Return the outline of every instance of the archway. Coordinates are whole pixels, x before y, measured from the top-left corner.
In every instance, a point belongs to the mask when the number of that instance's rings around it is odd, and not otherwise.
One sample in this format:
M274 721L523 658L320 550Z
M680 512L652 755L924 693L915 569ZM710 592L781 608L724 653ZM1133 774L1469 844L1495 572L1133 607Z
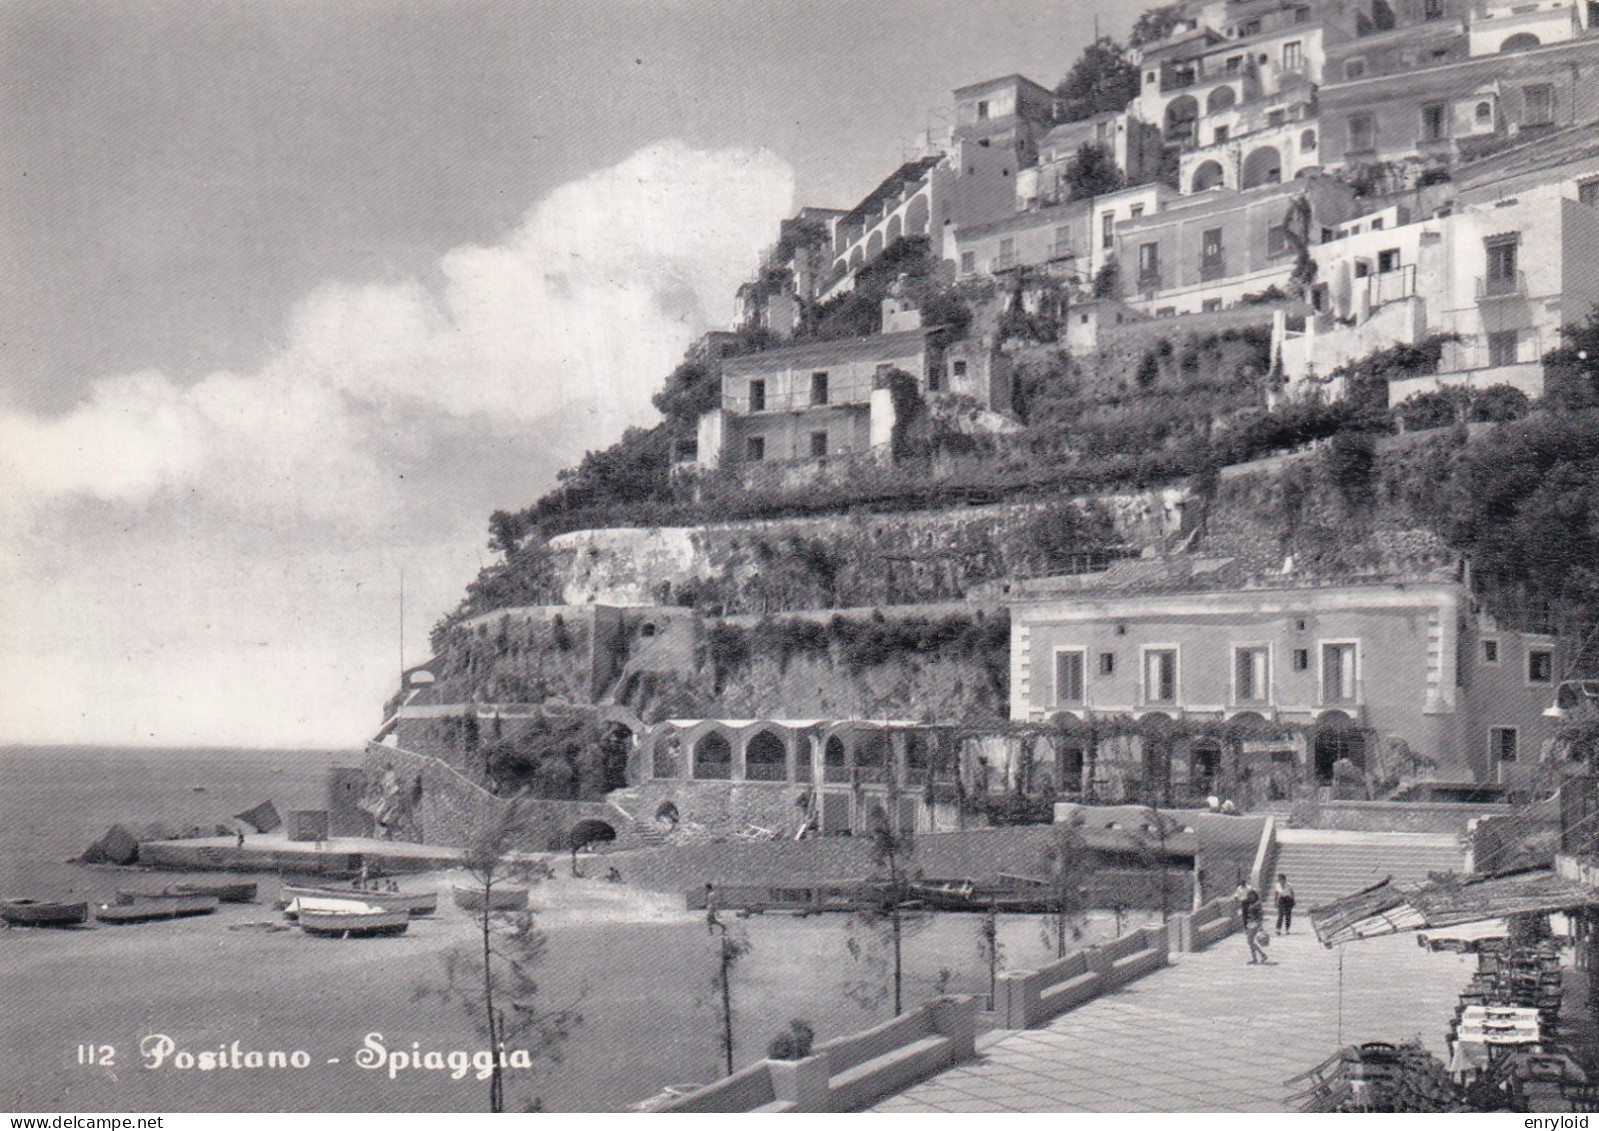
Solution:
M824 783L849 782L848 760L847 751L843 740L836 734L827 739L824 748Z
M1264 185L1281 183L1282 177L1282 161L1279 151L1273 146L1264 146L1251 152L1245 160L1242 173L1242 189L1248 189Z
M1168 104L1165 114L1165 140L1170 144L1186 143L1194 141L1196 137L1196 123L1199 116L1199 104L1192 95L1180 95Z
M693 753L693 778L703 780L727 780L731 779L732 751L727 738L720 731L711 731L703 736L695 745Z
M858 735L855 746L855 758L860 782L881 783L888 779L887 771L889 746L887 733L881 730L871 730Z
M1334 783L1336 764L1346 760L1357 769L1363 770L1365 763L1365 737L1347 714L1330 711L1320 719L1316 728L1313 743L1315 776L1319 784L1329 785Z
M1300 137L1300 149L1302 153L1314 152L1317 147L1317 134L1314 128L1303 130Z
M745 775L747 780L780 782L786 780L786 746L772 731L762 730L751 739L745 749L746 768Z
M1232 107L1237 101L1236 93L1231 86L1223 84L1211 91L1206 101L1206 114L1214 114Z
M1500 44L1500 53L1507 53L1530 49L1542 45L1539 37L1535 34L1523 32L1509 36Z
M911 200L906 210L904 228L906 234L910 236L919 236L927 234L929 221L929 208L927 196L922 193Z
M891 246L902 237L902 221L901 216L896 214L889 221L886 227L886 245Z
M883 252L883 235L881 231L874 231L868 239L866 247L866 258L873 261Z
M1222 748L1220 742L1212 738L1200 738L1193 741L1190 757L1190 784L1193 794L1200 799L1215 795L1220 778L1222 763Z
M1170 803L1172 747L1176 739L1176 720L1163 712L1155 712L1141 717L1139 728L1143 752L1142 763L1142 798L1145 804L1160 805Z
M1218 161L1208 160L1201 163L1194 173L1190 191L1197 193L1222 186L1225 180L1225 175L1223 167Z
M857 245L852 250L849 257L849 268L852 270L860 267L865 262L865 253L861 247Z

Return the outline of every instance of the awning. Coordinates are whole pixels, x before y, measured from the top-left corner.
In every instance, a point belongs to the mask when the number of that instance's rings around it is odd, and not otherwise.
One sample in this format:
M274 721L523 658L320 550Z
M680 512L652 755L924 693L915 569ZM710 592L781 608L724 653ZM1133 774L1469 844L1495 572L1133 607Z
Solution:
M1310 911L1311 922L1321 943L1329 947L1359 939L1419 929L1448 927L1505 918L1517 914L1544 913L1599 905L1599 889L1557 876L1551 869L1535 869L1500 875L1446 877L1419 884L1396 884L1390 879Z

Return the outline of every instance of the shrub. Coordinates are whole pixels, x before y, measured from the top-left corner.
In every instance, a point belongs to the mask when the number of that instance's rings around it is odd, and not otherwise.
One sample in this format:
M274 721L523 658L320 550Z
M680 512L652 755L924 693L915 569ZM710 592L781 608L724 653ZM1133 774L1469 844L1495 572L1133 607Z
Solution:
M1530 401L1521 390L1506 384L1497 384L1482 390L1472 398L1469 413L1470 421L1500 423L1522 419L1530 410Z
M799 1060L808 1057L811 1053L814 1041L814 1029L806 1020L795 1019L790 1022L789 1030L774 1037L768 1046L768 1058L776 1060Z

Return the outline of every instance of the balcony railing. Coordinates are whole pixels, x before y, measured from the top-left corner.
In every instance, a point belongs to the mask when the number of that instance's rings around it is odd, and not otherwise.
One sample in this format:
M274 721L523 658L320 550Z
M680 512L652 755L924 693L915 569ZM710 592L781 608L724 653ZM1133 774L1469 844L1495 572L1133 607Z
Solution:
M1139 290L1145 292L1161 290L1162 284L1162 279L1159 267L1141 269L1138 274L1137 285Z
M1070 243L1057 242L1049 249L1049 258L1053 260L1070 259L1076 258L1075 248Z
M846 765L826 764L823 769L823 782L830 784L849 784L852 780L851 768Z
M1476 281L1476 296L1478 300L1523 297L1527 294L1524 272L1518 271L1511 273L1478 277Z
M992 258L989 265L991 273L997 273L1015 268L1018 264L1017 256L1013 253L1003 253Z
M1226 273L1225 255L1221 253L1202 256L1200 264L1200 275L1202 281L1211 281L1224 277Z
M745 780L756 781L781 782L787 780L787 775L785 765L781 763L751 763L746 766Z
M1414 296L1416 292L1415 285L1415 265L1411 264L1373 275L1367 277L1368 303L1372 307Z

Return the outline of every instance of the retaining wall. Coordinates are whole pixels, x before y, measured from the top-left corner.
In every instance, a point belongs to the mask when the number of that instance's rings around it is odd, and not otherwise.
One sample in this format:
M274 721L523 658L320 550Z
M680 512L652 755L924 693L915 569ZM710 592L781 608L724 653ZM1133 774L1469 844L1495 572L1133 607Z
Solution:
M1027 1029L1112 991L1167 964L1169 951L1168 926L1145 927L1104 944L1089 947L1035 970L1008 971L998 976L995 1011L1003 1028Z

